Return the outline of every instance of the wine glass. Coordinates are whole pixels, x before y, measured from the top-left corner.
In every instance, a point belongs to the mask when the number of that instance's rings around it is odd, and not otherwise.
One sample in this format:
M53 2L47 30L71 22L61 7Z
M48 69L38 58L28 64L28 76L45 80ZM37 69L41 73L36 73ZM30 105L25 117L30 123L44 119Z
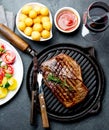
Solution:
M97 41L101 39L103 35L105 30L108 28L109 24L109 6L105 3L100 1L96 1L98 2L91 3L88 8L87 11L84 12L83 17L83 23L82 32L82 36L86 39L90 41Z

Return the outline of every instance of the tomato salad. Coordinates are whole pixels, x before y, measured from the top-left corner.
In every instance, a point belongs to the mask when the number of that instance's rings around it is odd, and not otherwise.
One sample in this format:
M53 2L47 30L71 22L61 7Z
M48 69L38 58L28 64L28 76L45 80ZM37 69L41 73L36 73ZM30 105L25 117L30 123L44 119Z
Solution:
M8 92L16 89L17 87L17 81L14 77L14 68L13 66L15 62L16 58L16 54L11 50L7 50L5 45L2 43L0 43L0 99L5 98L7 96Z

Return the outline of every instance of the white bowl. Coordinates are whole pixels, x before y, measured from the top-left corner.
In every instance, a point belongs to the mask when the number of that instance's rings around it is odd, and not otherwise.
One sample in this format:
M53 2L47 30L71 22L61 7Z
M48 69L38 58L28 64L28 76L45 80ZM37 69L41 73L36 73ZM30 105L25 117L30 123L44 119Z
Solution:
M55 25L59 31L60 30L61 32L68 33L74 32L79 26L80 24L80 16L78 12L73 8L69 7L64 7L58 10L57 11L54 17L54 21ZM72 28L70 29L65 29L66 27L69 23L68 22L72 22L73 23L74 22L73 19L69 19L72 21L70 21L67 19L68 17L68 13L69 11L72 16L72 14L77 17L75 17L77 21L77 22L74 28L72 24ZM59 18L60 17L62 21L63 19L62 23L61 25L61 22L59 26ZM61 26L64 26L62 30L62 27L59 27ZM63 14L64 12L64 16L62 16ZM67 17L66 19L65 16ZM64 21L65 20L67 21Z
M22 7L21 7L17 14L16 19L16 25L17 29L21 35L22 35L28 39L33 40L31 37L32 36L27 36L24 32L19 29L18 26L17 27L19 20L20 22L19 17L21 13ZM23 6L24 8L25 5L29 5L33 7L35 6L46 7L46 6L40 3L34 2L30 2L32 3L28 3ZM52 29L51 27L50 33L50 37L45 39L46 38L41 38L40 41L45 41L51 39L53 35L52 34ZM49 16L51 24L53 24L52 19L52 15L49 9Z

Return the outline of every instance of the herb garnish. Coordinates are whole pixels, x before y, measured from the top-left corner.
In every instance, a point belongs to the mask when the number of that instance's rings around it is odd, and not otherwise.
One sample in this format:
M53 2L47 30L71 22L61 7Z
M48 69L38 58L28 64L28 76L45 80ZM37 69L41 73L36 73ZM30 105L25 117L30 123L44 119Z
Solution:
M63 81L61 80L57 77L51 73L48 75L48 81L50 81L61 85L61 87L66 87L70 90L68 91L72 91L74 89L66 83L66 80Z
M0 51L1 53L5 53L7 51L5 50L4 49L0 47Z
M10 78L12 77L12 74L7 73L6 72L5 77Z
M48 76L48 80L56 83L59 84L61 83L61 80L57 77L52 74L49 74Z
M2 61L0 61L0 66L1 68Z
M8 88L10 85L7 81L6 84L3 85L3 88Z

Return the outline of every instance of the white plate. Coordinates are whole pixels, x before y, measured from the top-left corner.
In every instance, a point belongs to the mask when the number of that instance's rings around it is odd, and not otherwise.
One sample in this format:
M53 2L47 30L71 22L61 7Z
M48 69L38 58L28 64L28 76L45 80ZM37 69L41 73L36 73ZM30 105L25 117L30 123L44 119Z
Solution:
M9 91L7 96L5 98L1 99L0 100L0 106L4 104L13 98L18 91L20 89L23 78L23 64L20 56L16 49L9 43L6 41L2 39L0 39L0 43L3 43L6 47L6 49L14 51L16 55L16 60L14 64L13 63L14 71L14 76L16 79L18 83L17 89L13 91Z
M17 27L19 20L19 16L21 13L22 7L21 7L18 12L16 18L16 25L17 29L19 32L21 34L28 39L32 40L32 38L31 37L26 35ZM28 5L33 7L36 6L45 7L49 8L43 4L36 2L32 2L28 3L22 6L25 7L23 6ZM40 41L45 41L50 40L53 36L52 32L52 28L51 27L50 33L50 37L46 39L41 38ZM53 24L51 11L49 10L50 23L51 22Z

